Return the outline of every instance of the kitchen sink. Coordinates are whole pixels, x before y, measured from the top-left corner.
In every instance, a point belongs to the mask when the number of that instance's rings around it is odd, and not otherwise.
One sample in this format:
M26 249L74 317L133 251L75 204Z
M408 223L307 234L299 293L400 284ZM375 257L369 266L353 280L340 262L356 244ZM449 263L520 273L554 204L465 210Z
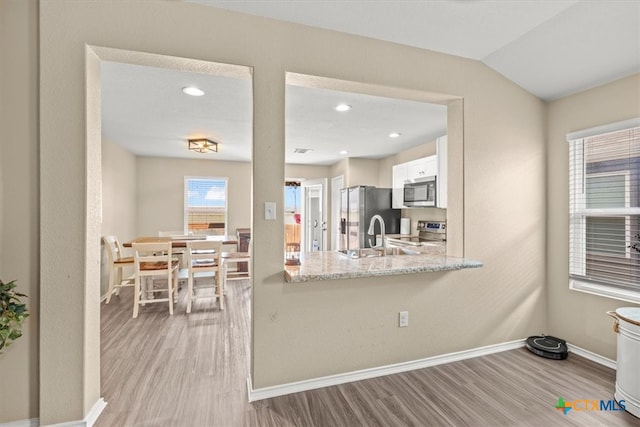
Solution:
M356 259L359 258L371 258L385 256L415 255L419 255L421 252L402 247L388 247L384 250L381 248L364 248L353 250L338 250L337 252L347 257Z

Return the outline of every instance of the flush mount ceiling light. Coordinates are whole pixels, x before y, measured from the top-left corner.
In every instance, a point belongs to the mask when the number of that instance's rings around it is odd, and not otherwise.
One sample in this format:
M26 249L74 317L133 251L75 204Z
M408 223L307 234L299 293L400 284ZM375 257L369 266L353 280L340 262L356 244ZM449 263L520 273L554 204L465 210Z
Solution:
M389 137L392 138L397 138L401 136L401 133L397 132L393 132L389 134Z
M347 104L342 103L338 105L335 108L336 111L343 112L349 111L352 107L351 106Z
M194 86L190 86L182 88L183 93L184 93L191 96L203 96L205 92L202 90Z
M205 138L199 138L197 139L188 139L188 150L200 153L218 152L218 143Z
M346 150L341 150L339 153L343 155L349 154L348 153L348 151Z
M294 148L293 152L297 154L304 154L308 152L313 151L313 149L307 148Z

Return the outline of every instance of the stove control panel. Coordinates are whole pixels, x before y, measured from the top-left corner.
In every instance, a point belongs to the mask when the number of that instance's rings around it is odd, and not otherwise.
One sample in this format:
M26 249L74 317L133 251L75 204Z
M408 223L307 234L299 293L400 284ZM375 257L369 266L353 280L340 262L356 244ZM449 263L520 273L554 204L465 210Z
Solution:
M419 233L419 237L423 240L437 240L442 241L446 240L446 221L441 221L419 220L417 223L417 230Z

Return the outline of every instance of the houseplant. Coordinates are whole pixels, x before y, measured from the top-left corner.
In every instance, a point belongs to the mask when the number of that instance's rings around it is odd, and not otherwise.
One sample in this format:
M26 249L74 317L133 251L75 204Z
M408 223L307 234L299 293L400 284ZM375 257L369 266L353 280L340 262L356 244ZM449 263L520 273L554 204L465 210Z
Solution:
M0 352L6 346L8 346L22 335L21 325L28 316L28 311L25 304L21 302L21 297L26 297L26 295L19 293L14 290L16 286L15 280L4 284L0 279Z

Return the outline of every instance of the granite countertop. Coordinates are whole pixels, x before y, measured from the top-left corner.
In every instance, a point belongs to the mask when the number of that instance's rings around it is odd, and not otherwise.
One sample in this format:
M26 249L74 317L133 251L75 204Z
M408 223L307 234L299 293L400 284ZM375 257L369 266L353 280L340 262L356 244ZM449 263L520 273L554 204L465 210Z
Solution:
M397 275L456 270L481 267L483 262L444 255L445 248L443 243L433 246L423 246L420 254L412 255L390 255L379 257L353 259L335 251L328 252L304 252L300 254L301 266L285 266L285 277L286 281L295 283L378 276ZM410 249L419 249L419 247Z

